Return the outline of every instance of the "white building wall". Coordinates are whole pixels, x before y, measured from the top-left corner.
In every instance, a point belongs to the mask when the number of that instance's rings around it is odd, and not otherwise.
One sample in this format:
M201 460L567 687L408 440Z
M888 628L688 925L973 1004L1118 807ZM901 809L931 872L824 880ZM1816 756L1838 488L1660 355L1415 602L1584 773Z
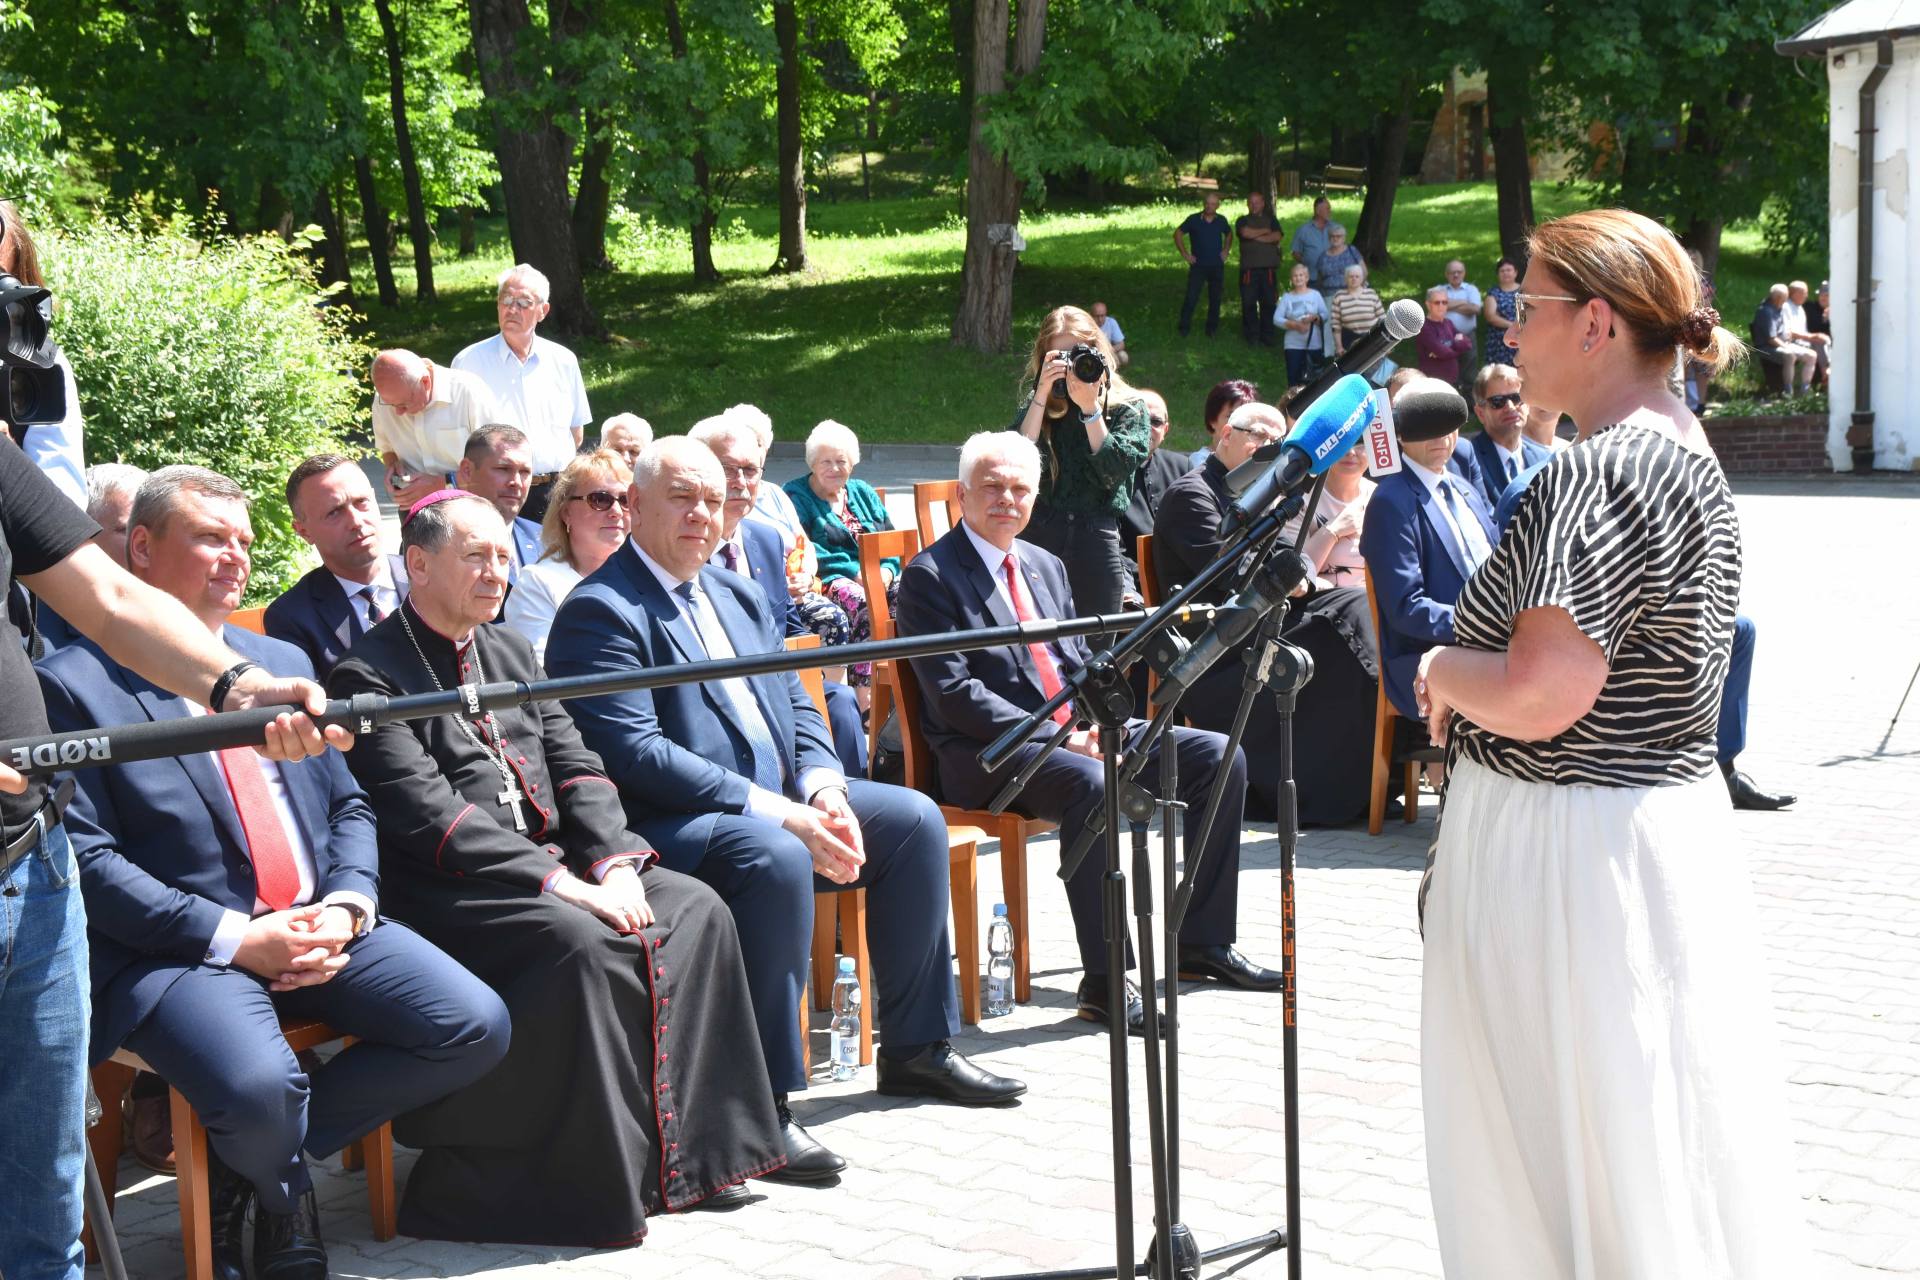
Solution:
M1894 41L1894 64L1877 89L1874 176L1871 407L1875 413L1874 466L1878 469L1920 469L1920 248L1920 100L1920 38ZM1856 317L1859 178L1859 90L1878 56L1872 43L1828 54L1830 101L1831 318L1834 356L1831 370L1829 452L1835 470L1851 470L1852 454L1846 438L1855 401Z

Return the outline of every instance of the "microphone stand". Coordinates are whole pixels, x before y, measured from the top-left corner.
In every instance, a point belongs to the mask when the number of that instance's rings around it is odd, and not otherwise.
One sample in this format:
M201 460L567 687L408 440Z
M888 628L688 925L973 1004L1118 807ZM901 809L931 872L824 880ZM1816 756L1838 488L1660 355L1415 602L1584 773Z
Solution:
M1070 879L1094 839L1101 837L1105 855L1102 895L1103 931L1108 950L1108 1027L1115 1214L1115 1266L1007 1275L996 1280L1076 1280L1143 1275L1159 1280L1198 1280L1201 1264L1237 1254L1287 1250L1290 1280L1299 1280L1298 1082L1292 864L1294 846L1290 725L1293 693L1311 677L1311 657L1278 639L1289 593L1305 577L1306 561L1294 553L1268 559L1286 522L1301 509L1303 498L1294 494L1252 524L1160 609L1078 671L1058 693L981 753L989 770L1004 762L1068 700L1097 727L1104 788L1101 810L1063 856L1061 877ZM1122 672L1127 659L1155 639L1148 658L1164 679L1188 647L1171 627L1193 596L1226 576L1244 561L1237 587L1259 580L1261 599L1276 601L1260 617L1224 758L1230 762L1239 749L1257 694L1286 673L1281 752L1283 793L1281 817L1284 1005L1283 1082L1288 1190L1286 1228L1202 1252L1179 1214L1178 940L1209 836L1225 802L1227 772L1215 777L1183 877L1175 882L1175 817L1186 809L1178 799L1177 746L1160 749L1163 881L1168 897L1163 933L1167 1009L1165 1036L1150 981L1142 1014L1154 1211L1154 1238L1143 1262L1134 1259L1126 1002L1126 888L1118 827L1123 815L1130 823L1137 947L1143 975L1156 968L1148 824L1156 799L1134 781L1172 722L1190 685L1176 685L1121 763L1133 698ZM1061 724L991 800L989 810L1002 813L1075 727ZM1324 480L1312 487L1315 507Z

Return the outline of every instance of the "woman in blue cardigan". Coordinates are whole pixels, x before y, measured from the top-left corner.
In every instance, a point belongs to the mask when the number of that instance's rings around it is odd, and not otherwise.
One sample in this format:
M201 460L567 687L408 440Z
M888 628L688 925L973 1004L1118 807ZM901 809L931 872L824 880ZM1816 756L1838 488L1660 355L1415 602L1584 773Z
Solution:
M806 439L805 458L809 473L782 486L793 502L804 530L816 548L819 576L826 596L844 609L851 622L851 642L862 642L872 636L867 600L860 578L858 535L892 529L883 501L871 486L851 476L860 459L859 441L851 429L831 419L820 422ZM856 689L863 711L870 701L871 664L855 664L849 667L848 683ZM898 557L881 561L881 573L891 603L902 565Z

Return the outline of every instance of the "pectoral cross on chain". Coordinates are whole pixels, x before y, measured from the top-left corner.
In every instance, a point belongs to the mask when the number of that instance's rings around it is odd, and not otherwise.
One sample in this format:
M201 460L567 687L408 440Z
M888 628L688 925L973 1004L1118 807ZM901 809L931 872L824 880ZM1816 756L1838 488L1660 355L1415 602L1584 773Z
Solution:
M527 798L514 782L509 782L505 789L497 795L496 802L503 807L510 807L512 812L514 828L517 832L524 832L528 829L520 802Z

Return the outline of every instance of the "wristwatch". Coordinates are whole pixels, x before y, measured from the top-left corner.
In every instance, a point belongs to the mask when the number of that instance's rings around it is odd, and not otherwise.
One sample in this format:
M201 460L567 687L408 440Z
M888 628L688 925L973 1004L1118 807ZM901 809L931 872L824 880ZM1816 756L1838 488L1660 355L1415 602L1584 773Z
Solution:
M356 938L367 934L370 918L364 907L357 903L346 900L337 900L327 905L340 907L349 913L353 921L353 933Z

